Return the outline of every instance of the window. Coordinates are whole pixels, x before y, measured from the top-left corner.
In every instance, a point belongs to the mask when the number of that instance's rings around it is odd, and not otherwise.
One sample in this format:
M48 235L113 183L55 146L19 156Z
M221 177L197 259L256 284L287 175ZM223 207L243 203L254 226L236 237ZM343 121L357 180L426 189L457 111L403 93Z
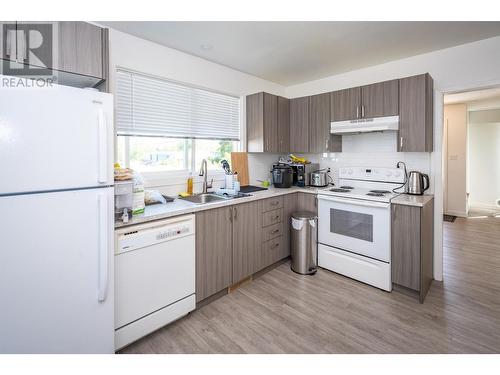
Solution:
M198 169L203 159L207 160L209 169L220 169L220 160L230 159L230 152L239 150L240 116L239 98L193 87L133 72L118 69L116 92L116 119L118 139L117 146L119 163L141 172L178 172Z

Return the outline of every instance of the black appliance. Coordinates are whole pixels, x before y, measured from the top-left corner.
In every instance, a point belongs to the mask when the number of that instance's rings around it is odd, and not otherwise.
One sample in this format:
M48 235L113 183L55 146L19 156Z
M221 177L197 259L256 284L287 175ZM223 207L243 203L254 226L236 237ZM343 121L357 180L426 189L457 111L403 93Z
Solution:
M286 164L277 163L273 165L273 170L271 171L272 175L273 183L274 187L279 188L288 188L292 187L293 183L293 170L290 166Z

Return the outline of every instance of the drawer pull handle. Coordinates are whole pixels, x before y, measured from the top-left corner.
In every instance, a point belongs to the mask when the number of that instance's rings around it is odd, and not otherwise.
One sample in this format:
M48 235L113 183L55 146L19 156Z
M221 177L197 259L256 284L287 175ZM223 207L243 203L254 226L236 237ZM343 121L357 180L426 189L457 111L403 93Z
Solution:
M271 206L272 204L274 206L279 204L279 202L277 201L273 202L271 202Z
M281 244L277 243L273 245L272 248L275 248L279 246Z
M275 218L273 219L277 219L281 216L277 215L273 217Z
M272 231L273 234L276 233L280 232L279 231L279 229L275 229L277 230Z

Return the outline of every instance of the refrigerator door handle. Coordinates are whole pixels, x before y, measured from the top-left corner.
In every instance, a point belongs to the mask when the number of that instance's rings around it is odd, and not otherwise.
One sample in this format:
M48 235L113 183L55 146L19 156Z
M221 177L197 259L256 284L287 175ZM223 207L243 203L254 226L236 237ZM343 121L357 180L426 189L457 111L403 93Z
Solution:
M99 105L98 112L98 154L99 152L98 181L100 183L106 183L108 178L107 173L108 164L107 149L108 140L107 139L107 124L103 108Z
M98 231L98 302L103 302L106 300L109 281L109 267L108 244L108 206L107 195L103 193L98 193L98 208L99 212Z

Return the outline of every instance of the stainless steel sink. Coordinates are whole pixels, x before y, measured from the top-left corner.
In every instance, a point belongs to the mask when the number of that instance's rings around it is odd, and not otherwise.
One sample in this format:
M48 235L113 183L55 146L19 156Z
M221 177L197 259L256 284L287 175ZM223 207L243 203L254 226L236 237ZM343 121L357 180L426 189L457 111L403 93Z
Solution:
M186 197L181 198L181 199L186 200L193 203L199 204L203 204L221 201L225 201L226 200L231 199L231 197L223 197L219 195L207 193L208 194L198 194Z

